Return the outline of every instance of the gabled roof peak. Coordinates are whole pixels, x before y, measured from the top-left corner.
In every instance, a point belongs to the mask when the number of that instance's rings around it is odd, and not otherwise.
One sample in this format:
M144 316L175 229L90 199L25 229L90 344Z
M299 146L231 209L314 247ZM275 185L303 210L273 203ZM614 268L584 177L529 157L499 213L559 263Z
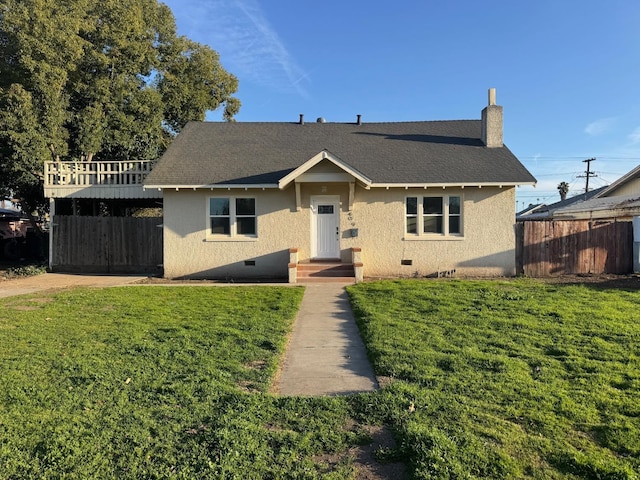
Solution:
M372 182L370 179L353 167L349 165L338 157L330 152L326 148L319 152L297 168L279 180L279 188L283 189L302 175L321 162L321 161L326 160L332 163L346 173L354 177L354 179L360 181L366 186L370 186Z

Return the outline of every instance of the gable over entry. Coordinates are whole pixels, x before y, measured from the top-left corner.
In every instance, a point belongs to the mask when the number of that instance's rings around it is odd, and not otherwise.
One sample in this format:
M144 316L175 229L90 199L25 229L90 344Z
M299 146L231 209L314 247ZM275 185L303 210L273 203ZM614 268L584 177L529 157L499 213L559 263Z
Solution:
M301 211L301 194L300 183L349 183L349 210L353 205L355 193L355 182L359 181L365 189L369 189L371 185L371 180L335 155L330 152L323 150L280 180L278 185L281 190L286 189L293 181L296 191L296 210Z

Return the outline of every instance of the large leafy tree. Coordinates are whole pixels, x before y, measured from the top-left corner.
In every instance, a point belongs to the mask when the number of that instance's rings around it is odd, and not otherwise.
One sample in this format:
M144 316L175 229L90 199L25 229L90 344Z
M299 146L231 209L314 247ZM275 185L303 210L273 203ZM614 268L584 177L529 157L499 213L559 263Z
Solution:
M162 153L175 134L190 120L203 120L207 111L222 109L225 120L232 120L241 103L232 96L237 90L237 79L222 67L216 51L176 34L175 19L167 6L154 0L0 0L0 196L12 194L26 211L47 209L42 193L43 161L48 160L104 160L155 159Z

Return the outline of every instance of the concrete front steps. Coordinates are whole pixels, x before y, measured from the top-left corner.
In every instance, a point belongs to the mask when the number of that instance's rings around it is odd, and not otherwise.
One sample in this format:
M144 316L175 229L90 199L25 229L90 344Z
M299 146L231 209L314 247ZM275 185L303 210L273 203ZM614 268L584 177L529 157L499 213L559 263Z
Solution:
M338 261L334 262L330 261L315 261L306 263L298 263L296 267L297 283L355 283L355 273L353 264L342 263Z

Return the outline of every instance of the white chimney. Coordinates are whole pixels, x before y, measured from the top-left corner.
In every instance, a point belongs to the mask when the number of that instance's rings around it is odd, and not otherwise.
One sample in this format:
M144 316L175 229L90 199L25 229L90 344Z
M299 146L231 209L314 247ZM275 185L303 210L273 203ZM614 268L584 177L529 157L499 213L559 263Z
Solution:
M483 109L481 118L482 126L481 138L484 144L490 148L503 147L503 107L496 105L496 88L490 88L488 92L488 106Z

